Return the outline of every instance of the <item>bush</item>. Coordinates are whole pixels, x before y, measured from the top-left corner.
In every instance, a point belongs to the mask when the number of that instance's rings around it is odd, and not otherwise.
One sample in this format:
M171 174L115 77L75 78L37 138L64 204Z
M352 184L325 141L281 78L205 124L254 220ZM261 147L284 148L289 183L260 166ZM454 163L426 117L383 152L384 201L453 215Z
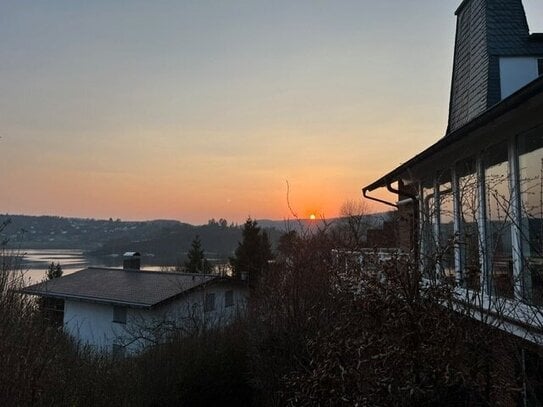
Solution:
M137 383L134 387L135 395L132 401L134 405L181 406L207 406L220 405L251 406L252 391L249 385L246 351L245 330L243 323L239 322L221 330L211 330L197 336L176 338L170 342L152 348L132 361Z
M509 405L521 393L515 371L515 348L510 337L449 309L454 294L446 281L423 288L417 268L410 259L398 256L387 262L378 261L378 256L367 256L362 267L355 252L338 249L328 233L321 233L293 240L294 249L269 274L252 299L250 329L252 370L262 405L272 406L357 405L386 406Z

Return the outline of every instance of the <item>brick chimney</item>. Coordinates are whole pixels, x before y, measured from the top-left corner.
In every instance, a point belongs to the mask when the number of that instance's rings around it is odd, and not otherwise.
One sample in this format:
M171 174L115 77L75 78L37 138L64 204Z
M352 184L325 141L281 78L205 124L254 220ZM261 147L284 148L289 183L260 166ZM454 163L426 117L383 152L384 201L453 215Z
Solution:
M139 252L126 252L123 256L123 269L128 270L140 270L141 262L141 256Z

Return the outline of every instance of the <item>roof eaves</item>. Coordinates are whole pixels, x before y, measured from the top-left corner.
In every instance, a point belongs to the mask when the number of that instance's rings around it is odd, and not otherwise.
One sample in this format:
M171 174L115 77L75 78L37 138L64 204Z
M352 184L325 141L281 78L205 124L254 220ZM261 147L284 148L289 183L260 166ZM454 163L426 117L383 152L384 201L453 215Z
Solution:
M504 99L463 126L449 134L447 134L435 143L414 157L379 179L371 184L362 189L369 192L385 186L393 182L409 168L419 163L432 154L458 141L471 132L487 124L498 117L515 108L527 100L543 92L543 76L531 82L508 97Z
M31 295L60 299L77 301L97 303L104 304L123 305L132 308L142 308L147 309L151 308L154 304L126 301L118 300L107 298L79 295L75 295L63 293L55 292L42 291L30 290L24 288L19 290L14 290L14 292Z
M202 288L222 282L228 281L231 282L236 282L239 280L235 280L226 277L216 276L216 277L202 282L190 288L179 293L162 300L153 304L152 307L157 307L165 304L180 298L192 292Z

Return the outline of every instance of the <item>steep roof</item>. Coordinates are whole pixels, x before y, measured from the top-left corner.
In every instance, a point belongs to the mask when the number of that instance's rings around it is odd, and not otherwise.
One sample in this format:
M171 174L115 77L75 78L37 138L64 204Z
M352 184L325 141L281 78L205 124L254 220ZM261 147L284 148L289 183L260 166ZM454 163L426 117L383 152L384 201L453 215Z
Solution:
M55 279L29 286L18 291L22 293L47 297L111 304L123 305L135 308L150 308L179 296L198 287L224 279L215 275L193 274L183 273L128 270L108 268L89 268Z
M501 100L502 94L500 83L500 57L543 56L543 43L538 34L530 34L522 0L464 0L456 12L457 22L448 125L447 133L451 133L464 125Z

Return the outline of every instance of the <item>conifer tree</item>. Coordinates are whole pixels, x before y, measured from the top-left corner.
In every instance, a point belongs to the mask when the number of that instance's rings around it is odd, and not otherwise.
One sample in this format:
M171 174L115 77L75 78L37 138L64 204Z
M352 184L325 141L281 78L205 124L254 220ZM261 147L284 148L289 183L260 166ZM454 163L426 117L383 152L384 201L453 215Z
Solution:
M262 231L261 239L260 244L261 270L265 272L269 270L269 262L273 257L271 246L269 239L268 233L266 231Z
M262 232L256 221L248 218L244 226L242 232L242 240L238 245L234 257L230 258L230 263L232 267L234 277L241 278L243 272L247 274L252 282L256 281L262 273L268 270L268 263L272 256L271 248L268 236L266 232Z
M198 235L192 240L191 247L187 255L188 259L185 263L186 270L190 273L206 273L206 274L211 272L211 266L207 259L205 258L205 254L202 248L200 239Z
M47 271L46 274L47 279L50 280L61 277L63 273L62 267L61 267L60 263L55 264L54 262L51 262Z

